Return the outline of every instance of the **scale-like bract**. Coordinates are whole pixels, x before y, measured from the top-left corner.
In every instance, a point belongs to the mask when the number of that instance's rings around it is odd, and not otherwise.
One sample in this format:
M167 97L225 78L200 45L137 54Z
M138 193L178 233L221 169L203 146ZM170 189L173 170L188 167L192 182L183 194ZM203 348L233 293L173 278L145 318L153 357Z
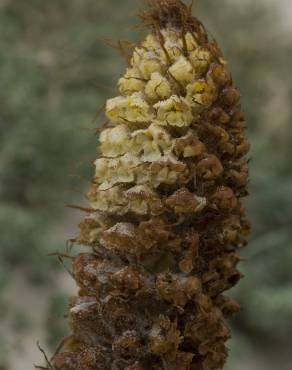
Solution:
M230 338L230 332L224 320L238 311L238 304L222 294L237 283L242 276L236 267L240 259L235 251L246 244L244 238L249 228L240 199L247 195L248 169L245 157L250 147L244 135L245 121L240 105L240 95L233 83L225 61L215 41L210 39L201 23L191 15L191 9L178 0L153 0L148 10L141 15L142 22L151 29L145 40L134 49L128 68L118 83L120 95L107 101L106 112L109 122L100 135L100 154L95 163L95 173L88 199L93 211L80 225L79 243L93 248L91 253L79 254L73 261L73 274L80 289L78 297L71 299L70 306L71 337L64 344L60 352L54 356L52 367L58 370L210 370L223 368L227 355L226 341Z

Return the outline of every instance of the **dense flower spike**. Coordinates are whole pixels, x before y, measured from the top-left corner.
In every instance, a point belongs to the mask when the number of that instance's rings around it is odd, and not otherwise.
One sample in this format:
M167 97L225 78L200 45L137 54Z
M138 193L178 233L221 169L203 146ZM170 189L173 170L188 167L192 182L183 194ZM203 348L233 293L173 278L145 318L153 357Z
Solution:
M231 337L224 320L238 311L238 305L222 293L237 283L241 276L236 267L240 259L236 253L237 249L245 245L244 237L249 230L241 200L247 193L248 171L245 156L250 148L244 135L245 121L240 106L239 92L234 86L225 61L215 41L210 41L202 24L191 15L191 9L178 0L153 0L148 10L141 17L144 23L151 27L151 32L141 44L136 47L125 74L118 82L120 96L107 100L106 114L112 125L107 125L100 135L100 155L95 162L95 174L89 195L92 212L80 225L79 243L91 247L93 252L78 255L73 261L73 274L80 289L79 296L72 299L70 305L71 337L54 357L52 366L57 370L123 370L210 370L223 368L228 352L225 342Z

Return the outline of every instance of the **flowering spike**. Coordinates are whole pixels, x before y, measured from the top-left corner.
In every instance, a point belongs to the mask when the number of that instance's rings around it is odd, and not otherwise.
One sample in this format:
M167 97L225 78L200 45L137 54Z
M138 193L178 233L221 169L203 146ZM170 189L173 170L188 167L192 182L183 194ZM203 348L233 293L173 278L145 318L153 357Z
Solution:
M210 370L223 368L227 355L226 342L231 336L224 320L239 311L238 305L222 293L237 283L242 276L236 267L240 259L235 251L246 244L244 238L249 228L240 199L247 194L248 171L245 157L250 147L244 135L245 121L240 106L240 95L233 83L225 61L215 41L210 41L202 24L191 15L191 9L178 0L151 0L149 8L141 16L143 24L150 26L150 32L144 41L135 48L128 68L118 83L120 95L107 101L105 110L111 125L103 129L100 136L100 155L95 162L95 174L88 197L92 212L80 225L79 243L92 247L92 253L81 253L73 260L73 275L80 289L78 297L71 298L70 317L72 334L52 360L56 370L119 370Z

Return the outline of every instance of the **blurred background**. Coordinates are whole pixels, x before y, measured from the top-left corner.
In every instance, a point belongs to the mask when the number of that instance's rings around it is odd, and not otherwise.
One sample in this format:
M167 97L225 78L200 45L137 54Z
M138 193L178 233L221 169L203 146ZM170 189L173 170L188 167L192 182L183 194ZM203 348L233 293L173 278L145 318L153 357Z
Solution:
M67 299L76 290L71 278L49 253L65 250L66 240L75 236L82 213L65 207L72 203L86 206L85 194L92 172L91 162L95 157L97 140L94 129L104 122L96 113L108 97L116 96L115 83L126 66L116 50L106 45L106 40L128 39L133 42L141 37L140 31L131 27L137 22L133 16L142 5L142 0L0 0L0 284L0 370L28 370L33 368L33 364L42 362L42 355L35 345L38 339L49 356L60 337L68 330L65 318ZM194 0L194 10L221 45L240 90L249 126L248 134L252 143L250 196L246 203L253 228L249 246L244 252L245 261L241 266L246 277L232 293L243 306L242 314L233 322L234 337L229 344L231 355L225 370L292 370L292 124L292 73L292 0Z

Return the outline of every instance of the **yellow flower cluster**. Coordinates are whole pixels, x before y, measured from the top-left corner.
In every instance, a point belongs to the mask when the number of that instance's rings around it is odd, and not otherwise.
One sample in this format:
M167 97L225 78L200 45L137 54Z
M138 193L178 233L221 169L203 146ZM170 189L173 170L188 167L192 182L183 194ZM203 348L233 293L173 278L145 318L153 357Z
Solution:
M171 185L177 183L183 184L188 180L189 172L188 166L180 161L180 157L186 158L199 155L204 152L204 146L189 128L192 123L196 123L203 111L208 109L217 96L216 85L210 74L205 73L212 60L212 56L210 51L199 46L195 35L188 32L183 36L175 27L169 27L161 30L161 38L153 34L148 35L145 41L135 49L131 61L131 65L120 79L118 84L121 95L108 100L106 106L106 115L115 127L106 129L101 133L100 140L101 158L96 160L95 186L98 191L107 192L105 197L99 195L95 201L99 204L98 208L107 210L112 208L111 204L125 209L125 197L121 193L120 185L127 186L148 184L153 189L163 184ZM184 136L177 138L172 137L172 129L183 130Z
M131 153L133 155L140 156L140 160L143 162L159 160L159 159L170 154L175 144L169 133L163 128L154 122L148 128L132 131L125 125L120 125L113 128L106 129L100 134L101 152L103 157L113 158L121 156L127 153Z
M160 160L151 162L143 162L140 157L128 153L120 157L114 158L100 158L95 161L95 165L96 169L95 174L95 180L99 190L107 190L117 184L150 184L155 188L162 184L170 185L177 184L183 184L187 182L189 178L189 171L186 164L176 159L171 155L163 157Z
M178 138L173 138L167 130L156 123L152 123L148 128L131 131L127 125L121 125L103 130L100 136L100 148L102 156L98 162L99 169L102 163L108 163L109 159L121 157L127 154L138 157L141 162L153 162L169 158L176 159L181 156L184 158L195 157L203 153L205 149L204 144L199 140L197 135L193 130L189 129L185 135ZM107 158L107 162L103 161Z
M110 189L103 191L97 191L95 187L89 195L89 199L92 207L96 210L113 214L123 215L131 212L140 215L157 215L161 213L163 209L162 207L162 203L157 193L146 185L138 185L134 186L129 189L126 189L119 185L117 185Z
M154 121L163 126L187 127L195 120L198 114L208 108L216 98L216 85L210 76L203 78L202 76L210 65L212 58L211 52L207 49L198 46L195 36L188 32L183 37L176 28L168 28L160 32L163 42L153 34L149 35L141 45L135 49L131 61L131 66L127 70L124 76L120 78L118 85L122 95L107 101L106 110L107 117L115 124L131 124L135 126L149 125Z

